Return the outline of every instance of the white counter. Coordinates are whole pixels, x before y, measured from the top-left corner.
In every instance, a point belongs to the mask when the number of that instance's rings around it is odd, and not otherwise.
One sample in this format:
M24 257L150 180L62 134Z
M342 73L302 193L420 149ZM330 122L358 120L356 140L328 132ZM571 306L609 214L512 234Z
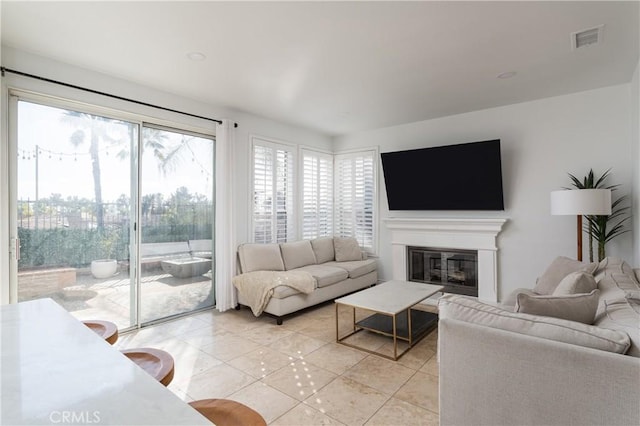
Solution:
M206 419L58 305L49 298L0 307L0 425L65 424L136 425L183 425L210 424Z

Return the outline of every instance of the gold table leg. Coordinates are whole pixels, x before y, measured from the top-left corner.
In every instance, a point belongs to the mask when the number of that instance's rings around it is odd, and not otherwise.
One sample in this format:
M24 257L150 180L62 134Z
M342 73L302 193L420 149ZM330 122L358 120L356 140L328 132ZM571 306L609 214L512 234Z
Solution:
M395 313L392 317L393 334L394 348L394 360L398 360L397 351L397 328L396 321L396 317Z

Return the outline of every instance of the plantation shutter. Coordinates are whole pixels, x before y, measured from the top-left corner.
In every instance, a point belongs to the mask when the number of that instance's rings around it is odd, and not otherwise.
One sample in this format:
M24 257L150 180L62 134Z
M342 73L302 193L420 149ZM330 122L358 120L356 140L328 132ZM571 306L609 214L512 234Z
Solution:
M377 156L375 151L363 151L349 154L339 154L335 156L335 234L339 236L348 236L355 237L361 246L368 252L375 253L375 211L376 189L376 160Z
M277 243L295 240L294 189L294 148L288 146L265 141L258 139L254 139L253 154L253 241L259 243Z
M333 235L333 156L308 150L302 150L302 169L303 179L302 202L302 239L310 239Z

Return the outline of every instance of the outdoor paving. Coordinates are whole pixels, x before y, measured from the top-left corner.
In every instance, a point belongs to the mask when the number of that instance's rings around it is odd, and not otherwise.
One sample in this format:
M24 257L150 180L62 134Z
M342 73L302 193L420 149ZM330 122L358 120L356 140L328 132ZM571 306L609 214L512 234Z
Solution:
M75 284L67 286L55 292L21 299L23 301L49 296L80 320L97 319L106 320L116 323L119 329L131 327L130 317L131 283L127 272L120 272L113 277L106 279L96 279L89 272L79 271L76 276ZM176 278L158 269L145 272L141 280L141 322L146 322L211 306L215 303L210 273L188 278Z

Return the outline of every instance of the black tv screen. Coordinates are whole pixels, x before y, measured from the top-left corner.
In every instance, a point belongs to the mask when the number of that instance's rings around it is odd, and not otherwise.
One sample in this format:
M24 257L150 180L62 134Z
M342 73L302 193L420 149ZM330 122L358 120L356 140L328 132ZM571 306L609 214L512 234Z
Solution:
M501 163L500 140L487 141L393 152L381 153L381 157L388 201L389 210L504 210Z

